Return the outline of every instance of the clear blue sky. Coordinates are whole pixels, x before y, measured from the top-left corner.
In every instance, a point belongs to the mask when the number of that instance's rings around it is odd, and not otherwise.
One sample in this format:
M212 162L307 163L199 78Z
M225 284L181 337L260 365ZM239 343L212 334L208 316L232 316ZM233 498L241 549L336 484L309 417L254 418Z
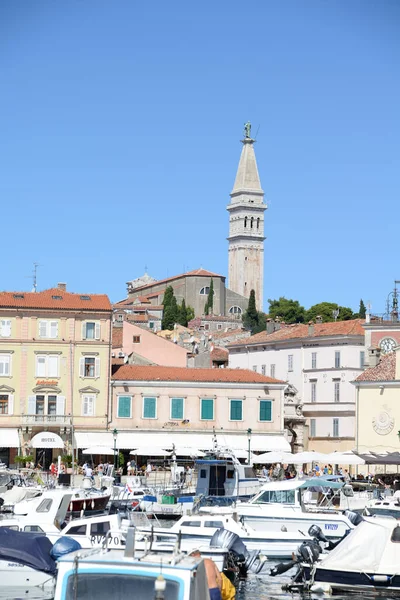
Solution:
M113 302L125 297L125 282L142 274L147 264L149 273L158 279L200 266L227 275L228 202L239 158L243 123L249 119L259 130L256 152L262 184L266 193L265 298L294 297L307 307L319 301L334 301L357 309L361 297L381 313L393 280L399 277L400 3L396 0L223 0L138 2L134 0L1 0L0 11L0 180L3 265L0 288L8 290L30 289L32 262L39 261L38 280L40 290L66 280L70 291L107 292Z

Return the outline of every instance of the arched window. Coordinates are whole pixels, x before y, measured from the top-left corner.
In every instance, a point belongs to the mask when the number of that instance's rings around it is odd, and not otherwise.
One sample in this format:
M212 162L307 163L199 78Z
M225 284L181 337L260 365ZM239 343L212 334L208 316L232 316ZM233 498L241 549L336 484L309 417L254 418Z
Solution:
M208 295L210 290L209 286L206 286L202 288L201 289L199 293L201 295Z
M247 225L247 217L245 217L244 220L244 226L246 229Z
M257 229L259 229L260 219L258 216L257 221Z
M232 306L231 308L230 306L229 313L232 314L240 314L242 313L242 309L238 306Z

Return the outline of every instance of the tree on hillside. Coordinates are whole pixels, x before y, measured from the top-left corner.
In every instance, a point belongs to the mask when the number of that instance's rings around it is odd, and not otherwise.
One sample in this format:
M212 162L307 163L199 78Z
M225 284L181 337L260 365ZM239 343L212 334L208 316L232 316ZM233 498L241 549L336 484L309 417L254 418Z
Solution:
M360 300L359 308L358 317L362 319L365 319L366 315L366 307L363 301L363 299Z
M275 300L269 299L269 317L273 319L280 317L284 322L289 324L296 323L302 323L305 319L305 308L296 300L280 297L279 300Z
M205 305L204 314L207 315L210 313L212 314L213 312L213 308L214 288L213 279L211 279L207 300Z
M162 329L167 329L172 330L178 318L178 308L177 303L172 286L168 286L165 291L163 301L163 308Z
M315 321L318 316L322 317L322 322L330 322L335 321L335 312L338 311L336 320L341 321L353 319L354 315L352 309L348 307L344 307L340 306L336 303L325 302L321 302L312 306L307 310L305 315L306 321Z
M186 305L185 300L183 298L182 303L178 309L178 315L177 322L181 325L185 327L187 327L188 323L188 318Z
M242 321L245 328L250 330L252 335L261 331L265 330L266 326L266 317L265 313L257 311L255 296L255 291L252 289L250 293L248 307L244 314L243 313Z

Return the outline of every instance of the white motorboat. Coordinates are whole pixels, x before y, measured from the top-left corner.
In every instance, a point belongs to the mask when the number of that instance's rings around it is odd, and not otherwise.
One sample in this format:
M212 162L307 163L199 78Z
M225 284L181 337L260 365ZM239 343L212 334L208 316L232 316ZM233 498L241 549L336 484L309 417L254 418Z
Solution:
M237 520L234 515L224 515L212 516L204 514L183 517L170 528L151 528L156 540L162 539L166 541L168 537L172 540L174 535L179 535L181 539L181 547L185 550L186 545L209 544L216 531L222 528L237 535L249 551L258 551L270 559L277 558L290 558L304 540L309 538L308 534L304 534L300 531L291 533L283 531L264 532L256 531L247 524ZM141 532L149 530L141 528Z
M131 597L133 589L135 600L147 600L155 597L170 600L209 600L209 592L203 559L176 554L161 556L150 551L139 559L135 556L133 536L129 536L125 553L97 550L75 552L61 558L58 563L58 573L55 600L68 600L72 598L85 598L85 600L124 600Z
M299 531L306 535L310 525L318 525L328 539L335 539L342 538L350 530L354 528L354 524L347 515L327 506L321 507L317 501L321 497L325 502L333 490L340 490L343 484L318 478L312 478L307 480L286 480L266 483L256 495L249 502L238 502L234 508L202 507L199 512L215 515L226 514L236 512L244 525L249 527L258 532L264 532L269 535L273 532L287 532L297 535Z
M383 593L387 594L393 592L398 596L400 592L400 522L392 517L371 517L364 518L363 522L327 554L323 554L315 561L304 562L300 566L289 588L315 591L319 590L328 592L342 591Z
M372 499L366 503L364 510L365 515L387 516L391 516L395 518L400 519L400 491L396 491L393 495L386 495L382 494L382 497Z

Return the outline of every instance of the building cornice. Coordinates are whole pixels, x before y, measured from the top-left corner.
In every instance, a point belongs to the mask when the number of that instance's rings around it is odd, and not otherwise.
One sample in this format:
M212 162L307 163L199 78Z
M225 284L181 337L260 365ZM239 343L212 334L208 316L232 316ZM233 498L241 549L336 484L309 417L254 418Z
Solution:
M375 381L357 381L356 380L349 382L352 384L357 387L379 388L384 387L395 388L400 387L400 380L382 381L383 380Z
M129 387L154 387L158 388L162 387L171 388L184 388L184 387L208 389L241 389L260 390L260 388L271 390L283 390L287 387L286 383L279 384L265 383L249 383L227 382L218 382L168 381L134 381L112 380L112 388L124 386Z
M246 344L227 344L227 348L232 350L237 349L247 349L259 347L260 351L269 349L274 350L276 346L298 349L337 345L338 346L350 345L353 343L356 345L364 346L364 335L352 334L348 335L326 336L322 336L310 338L295 338L279 340L269 340L251 342Z

